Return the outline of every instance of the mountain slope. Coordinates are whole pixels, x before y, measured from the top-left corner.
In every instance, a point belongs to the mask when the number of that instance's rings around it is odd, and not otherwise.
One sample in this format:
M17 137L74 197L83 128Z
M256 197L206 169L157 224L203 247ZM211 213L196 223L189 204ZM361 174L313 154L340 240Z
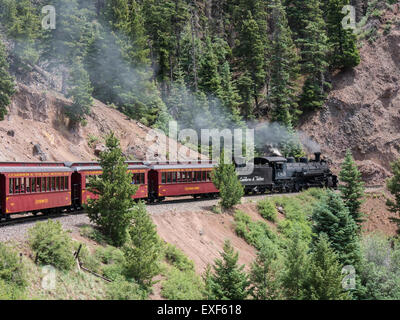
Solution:
M40 86L28 85L18 82L17 92L13 97L6 120L0 122L0 161L66 161L91 160L96 159L96 154L104 148L104 136L110 131L114 131L116 135L121 141L121 145L127 157L134 160L146 160L146 154L149 150L149 159L160 160L165 160L167 155L167 142L178 149L179 155L182 159L190 159L190 154L187 149L161 134L157 147L149 149L155 140L145 141L150 129L138 122L130 119L118 111L105 105L99 101L95 101L91 114L87 120L87 125L76 129L70 129L65 116L62 111L63 106L71 102L62 95L53 91L43 90Z
M399 6L394 12L388 12L384 20L390 16L391 20L397 20L397 25L393 26L389 34L379 37L373 44L365 42L361 50L361 64L352 70L336 74L333 78L333 88L323 109L311 115L307 115L301 123L300 128L321 145L322 152L328 155L338 167L344 156L347 147L351 150L360 167L364 179L371 184L381 184L390 173L390 163L400 157L400 21Z

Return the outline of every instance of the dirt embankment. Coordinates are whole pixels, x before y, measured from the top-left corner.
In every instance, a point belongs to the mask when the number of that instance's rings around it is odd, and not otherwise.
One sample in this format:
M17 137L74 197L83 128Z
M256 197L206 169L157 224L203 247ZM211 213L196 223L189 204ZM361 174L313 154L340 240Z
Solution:
M0 122L0 161L75 161L84 160L88 161L96 159L99 152L104 149L104 136L112 130L120 140L122 148L129 159L136 160L166 160L167 155L172 156L168 145L179 154L179 159L192 159L196 157L188 149L162 134L158 135L148 135L151 129L136 121L128 118L118 111L95 100L91 114L87 119L87 125L76 129L69 128L67 119L63 112L63 106L72 103L62 95L53 91L49 91L33 85L28 85L18 82L17 92L13 97L6 120Z
M208 264L213 265L216 258L221 258L220 254L223 250L224 240L230 240L235 250L239 251L239 264L245 264L247 269L256 256L256 250L235 234L233 216L228 214L215 214L209 211L177 212L170 211L152 216L154 222L157 226L158 233L163 240L167 242L175 245L185 253L190 259L194 261L197 273L203 273Z
M354 69L336 74L333 78L333 88L323 109L311 115L305 116L300 128L321 145L322 151L338 165L342 162L347 148L351 150L360 167L364 179L370 184L383 184L385 179L390 175L390 162L400 158L400 14L399 6L395 6L394 10L381 18L382 22L381 28L378 32L379 38L372 44L365 40L361 49L361 64ZM384 36L384 21L394 21L390 33Z

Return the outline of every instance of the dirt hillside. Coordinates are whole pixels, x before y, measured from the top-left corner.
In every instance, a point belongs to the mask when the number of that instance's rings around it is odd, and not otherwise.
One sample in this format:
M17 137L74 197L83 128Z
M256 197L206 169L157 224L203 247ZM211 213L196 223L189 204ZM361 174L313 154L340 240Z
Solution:
M353 70L342 72L335 75L332 80L333 88L323 109L311 115L306 114L300 128L321 145L322 151L336 164L340 164L348 147L351 150L360 167L364 179L371 184L382 184L390 174L390 163L400 157L400 6L394 6L394 10L387 12L385 16L381 17L377 40L372 43L364 41L361 50L361 63ZM391 32L384 35L384 26L389 20L393 22Z
M12 102L9 108L9 113L5 120L0 122L0 161L67 161L90 160L96 159L98 152L104 149L104 137L111 129L121 141L122 148L127 156L133 160L144 160L149 149L149 160L165 160L168 153L169 142L178 151L180 158L185 159L194 158L188 149L161 134L156 147L150 148L157 141L155 135L147 141L146 137L150 129L138 122L130 119L118 111L107 106L100 102L95 100L92 110L92 114L87 118L87 125L78 129L70 129L62 110L64 105L71 103L64 96L54 91L46 90L37 86L29 85L18 82L17 92L13 97Z

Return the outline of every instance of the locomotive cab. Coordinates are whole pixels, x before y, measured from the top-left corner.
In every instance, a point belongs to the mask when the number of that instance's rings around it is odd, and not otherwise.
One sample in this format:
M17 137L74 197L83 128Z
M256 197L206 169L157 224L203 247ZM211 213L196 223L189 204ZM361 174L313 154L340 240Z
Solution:
M284 178L286 175L286 163L282 162L276 162L275 164L274 162L275 179Z

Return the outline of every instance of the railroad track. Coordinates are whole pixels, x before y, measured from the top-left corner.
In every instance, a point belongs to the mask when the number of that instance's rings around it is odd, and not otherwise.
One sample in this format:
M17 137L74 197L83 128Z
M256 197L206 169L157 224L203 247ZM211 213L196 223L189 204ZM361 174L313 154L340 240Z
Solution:
M0 228L7 226L26 223L33 222L55 218L84 214L87 213L83 210L77 210L79 211L57 213L49 214L31 215L18 218L12 218L9 220L4 220L0 222ZM158 206L178 204L185 203L200 202L204 202L213 200L217 200L219 198L183 198L181 199L177 199L165 200L161 202L156 202L146 205L151 206ZM272 193L267 194L254 194L244 195L243 198L260 198L265 196L269 197L282 196L293 196L300 193ZM375 185L371 186L365 186L366 189L375 189L384 187L384 185Z
M46 214L32 215L21 217L16 218L12 218L8 220L4 220L0 222L0 228L13 225L22 224L44 220L55 218L64 217L74 215L84 214L86 213L82 210L78 211L70 212L55 213L51 214Z
M12 218L9 220L2 220L0 223L0 228L13 225L22 224L56 218L65 217L75 215L86 214L85 210L77 210L79 211L65 212L49 214L42 214L25 216L16 218ZM187 203L199 202L203 202L217 200L220 198L183 198L181 199L177 199L165 200L161 202L156 202L146 205L151 206L158 206L178 204ZM295 195L299 193L275 193L273 194L254 194L244 195L243 198L260 198L266 196L272 197L277 196L282 196Z

